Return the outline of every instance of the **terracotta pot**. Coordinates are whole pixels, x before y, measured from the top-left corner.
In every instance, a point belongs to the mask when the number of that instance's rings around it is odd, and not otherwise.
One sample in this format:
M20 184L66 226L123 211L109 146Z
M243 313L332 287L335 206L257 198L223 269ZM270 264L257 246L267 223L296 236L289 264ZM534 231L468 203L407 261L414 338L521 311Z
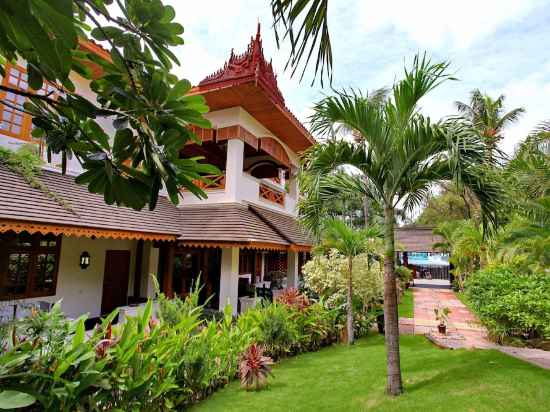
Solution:
M438 330L440 334L444 334L445 336L446 332L446 325L444 324L439 324L438 326Z

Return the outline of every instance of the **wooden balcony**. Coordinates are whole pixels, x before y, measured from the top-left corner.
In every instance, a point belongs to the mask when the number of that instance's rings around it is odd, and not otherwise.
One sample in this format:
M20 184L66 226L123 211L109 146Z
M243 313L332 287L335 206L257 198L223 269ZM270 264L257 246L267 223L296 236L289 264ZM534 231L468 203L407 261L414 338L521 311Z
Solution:
M279 205L284 206L285 202L285 192L278 190L267 185L263 183L260 183L259 188L259 195L260 199L263 199L275 203Z
M207 175L203 176L209 181L198 180L194 180L195 185L204 190L221 190L225 189L225 173L220 175Z

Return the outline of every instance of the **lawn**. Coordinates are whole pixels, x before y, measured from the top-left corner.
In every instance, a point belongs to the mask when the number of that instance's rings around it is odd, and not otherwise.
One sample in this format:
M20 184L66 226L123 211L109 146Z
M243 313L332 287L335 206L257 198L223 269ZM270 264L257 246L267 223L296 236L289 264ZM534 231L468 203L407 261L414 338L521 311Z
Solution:
M410 318L414 318L414 305L413 292L410 288L405 291L398 308L399 317Z
M492 350L441 350L432 345L422 336L403 336L401 340L402 368L406 393L398 398L390 398L384 394L385 376L385 350L382 336L374 335L360 341L351 348L339 345L285 360L274 367L274 375L268 388L258 392L247 392L239 388L239 382L235 381L192 409L196 412L233 411L245 412L272 411L438 411L550 411L550 372Z

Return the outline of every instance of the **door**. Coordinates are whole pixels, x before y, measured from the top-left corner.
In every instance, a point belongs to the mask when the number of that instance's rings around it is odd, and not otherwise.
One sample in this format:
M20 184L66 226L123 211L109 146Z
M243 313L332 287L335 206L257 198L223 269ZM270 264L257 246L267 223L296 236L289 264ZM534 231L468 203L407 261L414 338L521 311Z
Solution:
M108 250L106 253L101 310L101 314L104 315L109 313L119 306L125 306L127 303L128 288L130 265L130 251L124 250Z

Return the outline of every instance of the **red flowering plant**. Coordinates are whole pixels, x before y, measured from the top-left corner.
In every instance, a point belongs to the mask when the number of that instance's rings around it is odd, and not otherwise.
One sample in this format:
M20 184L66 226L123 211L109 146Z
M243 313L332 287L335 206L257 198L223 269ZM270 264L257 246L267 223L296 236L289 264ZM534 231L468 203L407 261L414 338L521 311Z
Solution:
M284 304L300 311L303 311L309 307L310 305L309 299L306 295L302 294L295 288L287 288L275 299L279 303Z
M247 390L257 390L266 386L268 376L273 374L272 373L270 365L274 364L272 358L265 356L263 348L255 343L253 343L241 356L239 367L241 386Z

